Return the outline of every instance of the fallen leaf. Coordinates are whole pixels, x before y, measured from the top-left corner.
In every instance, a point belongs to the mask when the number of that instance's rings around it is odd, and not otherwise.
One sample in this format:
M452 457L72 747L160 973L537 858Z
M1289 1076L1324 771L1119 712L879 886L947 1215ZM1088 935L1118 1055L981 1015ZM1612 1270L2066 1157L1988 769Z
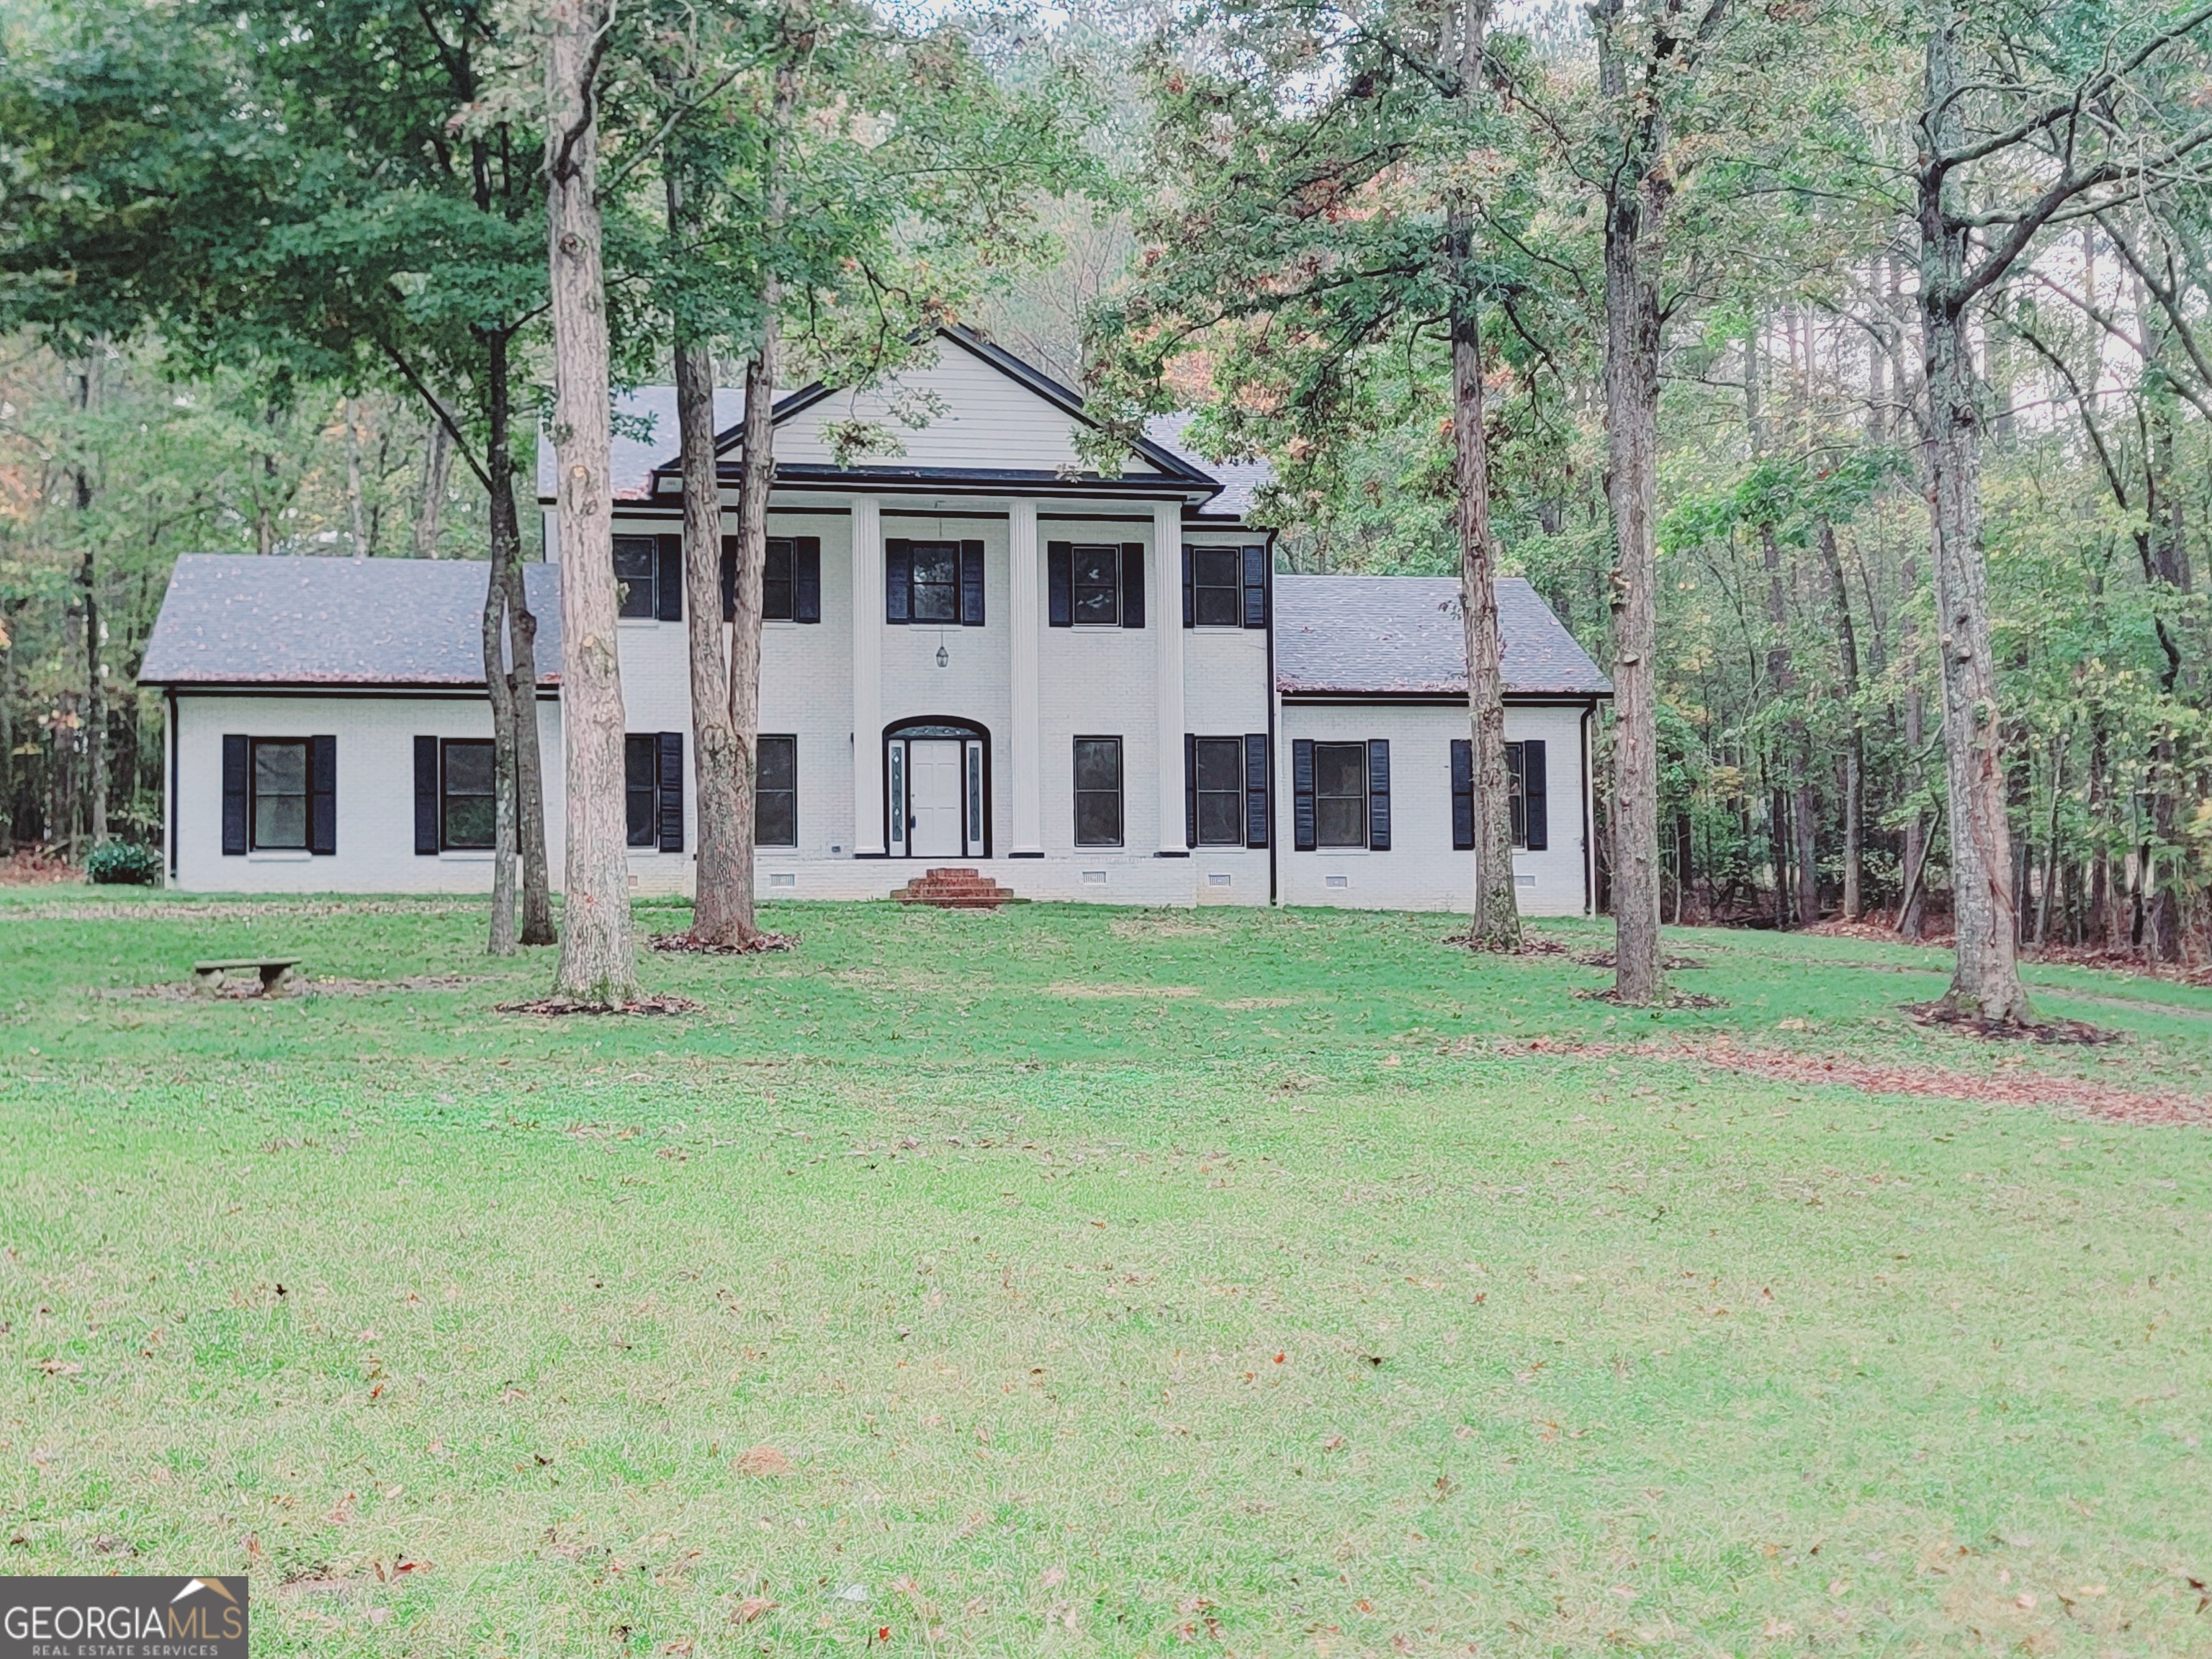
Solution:
M757 1445L739 1455L732 1465L734 1474L749 1478L779 1478L793 1473L793 1467L785 1454L772 1445Z
M751 1623L775 1607L778 1604L773 1600L764 1596L755 1595L744 1598L730 1615L730 1622L741 1626Z

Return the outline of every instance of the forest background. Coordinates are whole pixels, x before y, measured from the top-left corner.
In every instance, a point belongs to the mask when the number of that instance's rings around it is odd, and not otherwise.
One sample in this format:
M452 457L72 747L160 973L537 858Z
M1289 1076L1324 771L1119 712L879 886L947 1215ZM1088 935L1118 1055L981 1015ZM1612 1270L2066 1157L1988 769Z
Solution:
M1439 94L1419 7L1087 5L1044 16L870 14L908 52L957 49L1010 96L1049 96L1054 134L994 141L1079 149L1040 165L1022 225L937 290L898 282L889 321L957 315L1121 413L1182 405L1208 453L1267 456L1281 570L1442 574L1461 568L1450 302L1425 276L1445 201L1469 200L1492 520L1502 568L1528 576L1598 660L1613 667L1618 544L1607 486L1604 72L1599 46L1621 8L1515 7L1488 21L1482 131L1440 162L1407 94ZM1950 888L1929 550L1927 399L1913 191L1929 7L1829 6L1635 8L1644 34L1717 19L1704 65L1672 70L1662 168L1674 197L1660 263L1656 673L1662 905L1667 919L1799 926L1839 916L1942 932ZM2070 119L1978 156L1967 210L1976 248L2005 243L2088 128L2109 141L2106 181L2049 211L1969 307L1990 615L2019 935L2179 962L2212 955L2212 761L2204 731L2211 514L2212 198L2195 169L2205 14L2131 3L1978 9L1969 52L2024 103L2108 78ZM483 477L424 400L360 357L276 350L238 331L167 330L77 307L52 283L52 197L118 28L191 49L192 8L0 4L0 822L21 857L81 858L98 840L160 837L161 708L134 681L171 562L185 550L482 559L491 535ZM618 379L666 381L669 332L648 248L664 181L617 167L608 229ZM524 302L511 372L523 549L538 546L533 448L551 394L549 342ZM850 337L800 332L786 378L854 356ZM666 104L609 97L610 129L658 135ZM543 222L521 191L513 227L543 276ZM930 252L914 216L886 232L908 258ZM2129 56L2154 37L2173 43L2146 71ZM897 110L890 83L842 94ZM496 53L483 88L476 118L499 101ZM1370 64L1325 87L1316 65Z

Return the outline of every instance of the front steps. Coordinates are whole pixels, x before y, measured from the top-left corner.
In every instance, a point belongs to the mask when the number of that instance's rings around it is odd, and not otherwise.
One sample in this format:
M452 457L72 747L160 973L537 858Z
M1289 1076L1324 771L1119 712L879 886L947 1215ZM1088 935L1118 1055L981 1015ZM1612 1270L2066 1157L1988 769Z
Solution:
M930 869L891 894L895 901L955 909L994 909L1003 904L1028 902L973 867L941 867Z

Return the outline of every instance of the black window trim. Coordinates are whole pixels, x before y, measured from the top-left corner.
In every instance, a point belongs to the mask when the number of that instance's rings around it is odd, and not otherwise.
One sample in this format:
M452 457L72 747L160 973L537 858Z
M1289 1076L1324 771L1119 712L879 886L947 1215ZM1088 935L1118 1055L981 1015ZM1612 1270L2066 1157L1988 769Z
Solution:
M1121 628L1123 588L1122 568L1123 544L1110 543L1070 543L1071 572L1072 625L1074 629L1100 630ZM1079 561L1085 553L1105 553L1111 560L1111 574L1105 585L1114 611L1110 621L1084 620L1081 597L1086 586L1094 589L1099 585L1081 580Z
M1188 806L1186 842L1190 848L1216 850L1245 848L1249 842L1249 781L1247 775L1249 739L1245 734L1212 736L1193 733L1188 738L1186 761ZM1236 781L1233 787L1208 789L1201 786L1200 757L1204 746L1228 744L1233 750ZM1205 799L1208 795L1230 797L1233 802L1234 835L1231 838L1208 840L1205 837Z
M1315 802L1316 850L1332 854L1370 849L1371 837L1370 793L1368 787L1370 762L1370 741L1364 739L1316 739L1313 741L1314 763L1312 795ZM1358 787L1351 793L1325 793L1319 788L1322 780L1322 750L1358 750ZM1354 800L1358 801L1359 833L1357 841L1333 842L1323 838L1321 827L1322 801Z

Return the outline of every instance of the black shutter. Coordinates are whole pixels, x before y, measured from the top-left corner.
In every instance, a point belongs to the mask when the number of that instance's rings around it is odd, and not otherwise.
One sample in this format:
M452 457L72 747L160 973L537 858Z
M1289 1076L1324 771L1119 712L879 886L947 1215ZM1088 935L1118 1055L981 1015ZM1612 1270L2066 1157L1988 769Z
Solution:
M1450 744L1450 780L1452 810L1453 844L1455 850L1471 850L1475 846L1473 780L1473 744L1471 739L1453 739Z
M1389 850L1391 845L1389 741L1375 739L1367 744L1369 770L1369 846L1371 850Z
M440 851L439 798L440 794L440 760L439 740L436 737L417 735L414 738L415 806L415 854L418 856L434 855Z
M963 540L959 547L960 600L961 620L963 626L978 627L985 625L984 546L981 540Z
M1267 604L1268 548L1262 544L1245 546L1242 550L1243 625L1247 629L1265 629L1267 625Z
M799 537L793 540L792 574L794 623L818 624L821 621L821 547L819 537Z
M1182 626L1187 629L1194 628L1194 548L1187 544L1182 546Z
M1187 732L1184 737L1186 829L1186 848L1194 848L1198 845L1197 805L1195 751L1196 736Z
M336 741L335 735L317 735L308 739L309 850L314 855L334 855L336 849L336 812L335 798Z
M683 541L681 535L661 535L657 537L656 599L656 619L672 622L683 620L684 561Z
M906 624L910 621L911 577L910 541L906 538L891 538L885 543L885 619L888 623Z
M1066 542L1050 542L1048 546L1048 626L1058 628L1073 628L1073 585L1072 544Z
M738 562L739 538L734 536L723 536L720 541L720 586L723 620L732 623L735 617Z
M1313 741L1296 738L1292 743L1294 811L1294 850L1315 850L1317 845Z
M680 732L658 733L658 793L659 849L663 852L680 853L685 848L683 786L684 735Z
M1270 823L1268 781L1271 748L1267 733L1247 734L1244 740L1245 843L1248 848L1262 848L1269 845Z
M1522 790L1525 824L1525 848L1532 852L1547 849L1548 831L1546 745L1543 741L1524 740L1521 745L1522 755Z
M243 856L248 850L249 778L249 738L241 734L226 734L222 740L222 852L226 856Z
M1129 629L1143 629L1146 625L1145 583L1145 549L1141 543L1124 543L1121 547L1121 626Z

